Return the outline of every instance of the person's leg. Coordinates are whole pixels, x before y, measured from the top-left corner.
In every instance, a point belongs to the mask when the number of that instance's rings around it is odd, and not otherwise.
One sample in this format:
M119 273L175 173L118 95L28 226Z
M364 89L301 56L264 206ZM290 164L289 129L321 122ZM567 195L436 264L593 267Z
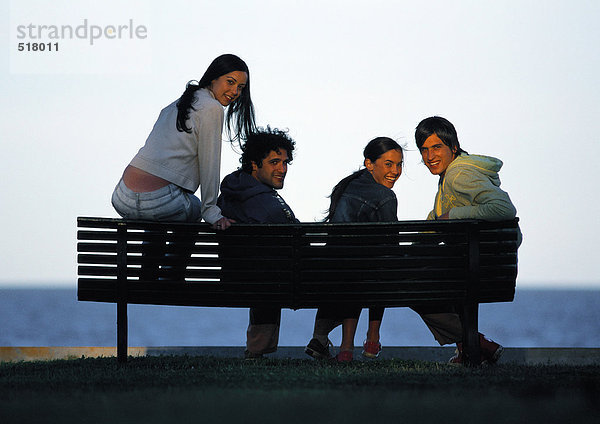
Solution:
M344 318L342 322L342 339L340 347L340 351L336 357L337 362L347 362L352 361L353 358L354 342L358 321L362 308L349 306L340 309L344 312L340 315Z
M317 309L313 333L313 338L315 338L325 345L327 344L328 336L330 332L342 323L340 317L340 312L337 308L331 307L321 307Z
M436 341L441 345L456 343L462 341L462 323L459 314L455 312L454 308L450 307L413 307L412 309L419 314L433 335Z
M450 363L459 364L463 364L462 335L462 322L459 314L452 312L453 308L432 308L420 307L418 308L413 308L422 318L440 345L456 343L457 347L456 355L450 358ZM490 364L494 364L498 361L504 350L503 346L479 333L479 340L481 351L481 360Z
M367 332L367 336L366 340L369 342L379 343L380 339L380 329L384 312L384 308L377 307L375 308L369 308L369 323Z
M384 308L378 307L369 309L369 321L366 340L363 344L363 348L362 355L368 358L377 358L382 349L380 342L380 329L384 312Z
M250 308L249 315L249 325L247 331L246 347L249 354L260 355L277 351L281 313L281 308L268 308L263 307L259 308Z
M306 354L316 359L328 359L332 357L328 347L332 344L329 340L329 333L335 328L340 325L342 321L339 317L339 310L334 307L320 307L317 311L315 319L314 329L312 338L309 342L305 349Z
M358 320L357 318L348 318L343 320L342 325L342 338L340 347L340 351L354 351L354 341Z
M114 190L111 198L111 202L114 208L121 217L125 219L138 220L154 220L153 215L147 216L145 208L147 206L145 200L150 199L156 194L154 192L144 193L137 193L128 188L121 179ZM142 243L142 261L139 279L143 281L148 280L155 280L159 278L159 270L161 262L163 262L166 252L166 246L165 233L161 231L146 231L145 236L146 240ZM164 194L168 193L166 189L161 189Z
M201 218L201 202L197 197L174 184L169 185L151 193L142 193L143 197L141 203L141 219L150 219L158 221L193 222L199 222ZM167 241L165 249L163 270L165 270L169 280L180 281L185 280L185 273L194 244L193 237L180 233L175 240L173 235L166 235L171 239ZM164 275L161 279L168 279Z

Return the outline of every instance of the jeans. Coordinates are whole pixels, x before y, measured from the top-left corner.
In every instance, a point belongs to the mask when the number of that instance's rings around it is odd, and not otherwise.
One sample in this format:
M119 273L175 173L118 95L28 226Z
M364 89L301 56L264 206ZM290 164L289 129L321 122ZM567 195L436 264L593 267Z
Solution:
M201 201L194 195L184 190L180 187L174 184L170 184L157 190L150 192L137 193L128 188L121 179L113 192L112 199L113 206L119 215L126 219L160 221L178 221L195 222L201 220Z
M197 197L174 184L170 184L157 190L150 192L137 193L128 188L121 179L112 194L112 203L117 213L125 219L159 221L173 221L196 222L201 220L201 202ZM153 241L143 242L143 261L140 276L141 280L165 279L161 271L170 277L167 279L181 280L185 279L186 264L190 250L194 244L193 240L181 240L177 242L166 242L164 233L151 231L148 235Z

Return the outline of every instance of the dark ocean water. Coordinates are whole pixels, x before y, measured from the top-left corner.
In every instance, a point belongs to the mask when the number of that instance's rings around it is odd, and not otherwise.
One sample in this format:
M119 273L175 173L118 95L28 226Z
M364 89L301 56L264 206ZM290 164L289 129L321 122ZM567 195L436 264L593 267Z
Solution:
M600 290L517 290L514 302L480 305L480 331L508 347L600 347ZM116 346L116 305L77 301L75 289L5 289L0 289L0 346ZM129 346L241 346L245 344L245 334L248 318L248 309L177 307L129 305ZM382 344L389 346L437 346L426 326L414 312L405 308L386 309L382 329ZM315 310L283 310L280 338L280 346L304 346L311 337ZM357 346L362 343L366 329L366 311L362 312L356 339ZM331 338L337 346L341 338L340 330L336 328Z

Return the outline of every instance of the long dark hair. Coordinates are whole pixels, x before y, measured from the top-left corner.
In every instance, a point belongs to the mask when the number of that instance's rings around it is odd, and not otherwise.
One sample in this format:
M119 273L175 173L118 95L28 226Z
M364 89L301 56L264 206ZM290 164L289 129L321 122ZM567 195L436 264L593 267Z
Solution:
M388 137L377 137L369 142L363 151L364 158L374 162L385 153L391 150L399 150L402 154L402 164L404 161L404 153L402 147L394 140ZM351 182L368 171L365 167L344 178L334 187L330 196L330 206L324 221L330 221L334 215L343 193Z
M191 129L187 125L195 94L198 89L209 87L212 81L228 73L236 71L246 72L248 76L247 82L241 94L233 103L229 105L226 118L226 123L227 133L230 141L236 140L240 142L250 133L256 130L254 108L251 100L250 89L250 74L249 69L245 62L237 56L232 54L223 54L212 61L199 82L193 81L188 82L185 90L177 102L178 111L176 125L178 131L183 132L191 133Z

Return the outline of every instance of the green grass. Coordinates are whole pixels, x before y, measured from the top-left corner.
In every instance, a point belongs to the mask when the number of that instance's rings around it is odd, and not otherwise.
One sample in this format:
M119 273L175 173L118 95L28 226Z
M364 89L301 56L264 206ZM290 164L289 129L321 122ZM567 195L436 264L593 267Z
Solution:
M452 423L521 422L600 422L600 366L525 366L506 364L493 367L468 369L428 362L393 360L381 360L340 365L307 360L268 359L257 361L227 358L177 356L132 358L123 366L113 358L84 359L0 364L0 423L54 422L101 423L135 422L152 423L192 422L287 423L355 423L418 422Z

